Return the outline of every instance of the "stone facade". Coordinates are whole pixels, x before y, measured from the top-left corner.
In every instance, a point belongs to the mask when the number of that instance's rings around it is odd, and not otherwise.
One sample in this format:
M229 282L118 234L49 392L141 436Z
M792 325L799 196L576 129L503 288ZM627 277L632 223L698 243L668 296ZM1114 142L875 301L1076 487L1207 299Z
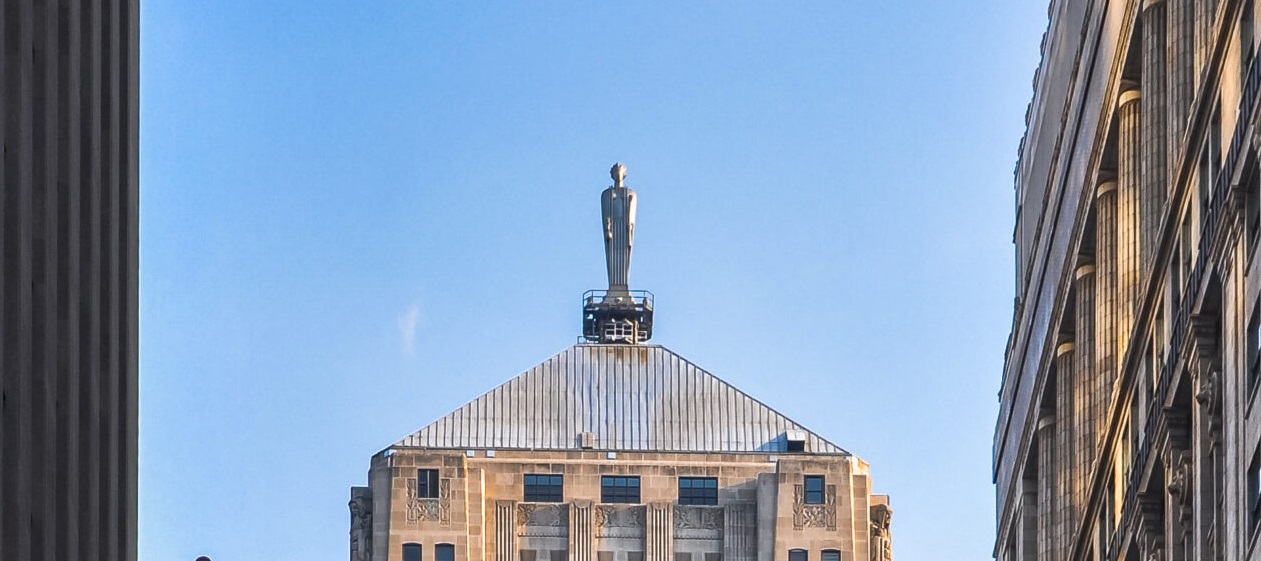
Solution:
M1261 128L1257 124L1261 66L1256 56L1259 3L1227 0L1053 0L1016 171L1016 303L1001 387L993 457L997 500L997 538L993 556L1000 561L1061 560L1228 561L1261 559L1256 544L1261 524L1261 354L1261 272L1254 260L1261 237Z
M439 560L439 549L449 546L453 561L784 561L792 550L804 550L807 561L892 561L889 498L872 494L868 464L808 431L659 346L576 345L373 456L366 486L351 488L351 561L406 560L404 549L412 548L425 560ZM603 487L607 476L637 478L639 496L628 502L612 502ZM560 476L561 488L549 501L527 496L526 476ZM682 477L712 480L714 491L700 505L680 500ZM534 448L503 446L529 442ZM807 477L820 484L808 490Z

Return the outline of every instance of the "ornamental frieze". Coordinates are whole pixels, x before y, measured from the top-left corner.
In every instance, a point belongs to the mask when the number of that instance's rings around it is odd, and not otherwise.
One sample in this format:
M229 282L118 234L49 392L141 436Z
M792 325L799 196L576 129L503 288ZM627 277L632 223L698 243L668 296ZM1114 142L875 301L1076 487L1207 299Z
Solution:
M407 494L406 519L408 523L429 522L435 521L445 526L450 524L450 480L445 478L440 479L438 498L424 498L418 496L418 483L416 478L410 478L406 480Z

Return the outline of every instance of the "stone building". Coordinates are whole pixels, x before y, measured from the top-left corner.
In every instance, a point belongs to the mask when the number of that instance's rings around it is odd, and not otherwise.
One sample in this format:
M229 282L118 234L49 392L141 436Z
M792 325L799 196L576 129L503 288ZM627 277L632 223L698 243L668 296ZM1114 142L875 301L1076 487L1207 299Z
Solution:
M653 303L651 294L626 288L637 203L635 192L623 186L624 166L613 169L615 185L602 193L603 226L610 288L584 294L584 339L372 456L367 486L351 488L351 561L891 561L889 498L872 494L868 464L662 346L650 344Z
M0 109L0 142L0 413L0 559L19 561L68 560L133 561L137 558L139 178L139 1L91 2L80 0L5 0L0 11Z
M1258 127L1257 3L1251 0L1053 0L1016 169L1016 302L1002 383L993 451L997 517L996 560L1230 560L1261 559L1256 545L1261 513L1261 408L1257 405L1261 375L1261 306L1257 305L1261 281L1256 258L1261 222L1261 131Z

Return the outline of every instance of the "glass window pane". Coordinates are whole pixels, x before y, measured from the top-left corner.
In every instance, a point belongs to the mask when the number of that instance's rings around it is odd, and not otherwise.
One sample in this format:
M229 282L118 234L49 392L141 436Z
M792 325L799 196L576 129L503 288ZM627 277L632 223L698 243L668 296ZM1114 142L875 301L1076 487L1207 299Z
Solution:
M450 544L440 544L435 547L435 561L454 561L455 557L454 550L454 545Z
M422 561L422 548L421 544L413 543L406 543L402 545L402 555L403 561Z

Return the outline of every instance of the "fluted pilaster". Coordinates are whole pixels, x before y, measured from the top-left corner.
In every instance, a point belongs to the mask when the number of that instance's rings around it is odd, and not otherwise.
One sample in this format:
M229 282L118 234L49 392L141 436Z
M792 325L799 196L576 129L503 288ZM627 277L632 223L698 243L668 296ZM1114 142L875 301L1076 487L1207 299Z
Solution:
M1166 48L1167 1L1162 0L1146 0L1142 16L1142 65L1141 88L1144 99L1141 105L1141 145L1142 175L1140 193L1140 269L1137 292L1141 292L1144 281L1150 273L1159 241L1159 232L1167 194L1167 181L1166 110L1167 99Z
M646 506L645 551L645 561L674 561L673 540L674 542L673 509L672 503L651 503Z
M1097 446L1100 433L1099 426L1100 420L1106 414L1105 410L1117 367L1119 348L1117 331L1120 305L1117 270L1118 260L1118 203L1117 182L1107 181L1099 186L1096 204L1095 311L1095 362L1089 412L1090 436L1091 440L1088 446L1092 463L1097 457Z
M1141 128L1141 103L1139 91L1131 89L1124 92L1119 96L1118 113L1117 227L1117 276L1118 296L1116 333L1118 361L1124 355L1131 331L1138 301L1141 271L1140 254L1140 195L1142 175Z
M592 561L597 558L594 553L595 528L593 500L576 500L571 503L569 510L570 515L569 528L569 547L568 560L573 561Z
M1073 495L1073 470L1077 455L1074 444L1077 430L1074 421L1074 399L1076 392L1076 381L1075 344L1071 342L1063 342L1057 348L1055 363L1056 375L1055 437L1055 492L1057 499L1055 506L1056 527L1053 546L1056 550L1053 559L1061 558L1069 546L1069 533L1074 521L1073 513L1077 504Z
M1056 551L1057 531L1055 452L1056 429L1055 422L1055 413L1048 411L1039 420L1036 438L1038 450L1037 481L1037 495L1038 514L1037 529L1038 559L1059 559Z
M1171 168L1178 164L1183 145L1183 140L1186 129L1190 105L1194 95L1194 81L1193 76L1194 60L1195 0L1167 0L1167 69L1167 125L1168 137L1166 142L1168 151L1167 167ZM1169 177L1172 178L1175 170L1170 170Z
M1087 488L1086 474L1094 458L1096 438L1095 423L1091 401L1095 395L1097 367L1096 360L1096 271L1094 262L1079 264L1074 278L1076 346L1073 353L1074 369L1072 409L1074 442L1072 451L1073 463L1070 471L1074 476L1070 489L1071 519L1069 526L1070 538L1082 520L1082 507Z
M516 535L516 501L510 500L497 500L495 504L495 561L513 561L517 558Z

